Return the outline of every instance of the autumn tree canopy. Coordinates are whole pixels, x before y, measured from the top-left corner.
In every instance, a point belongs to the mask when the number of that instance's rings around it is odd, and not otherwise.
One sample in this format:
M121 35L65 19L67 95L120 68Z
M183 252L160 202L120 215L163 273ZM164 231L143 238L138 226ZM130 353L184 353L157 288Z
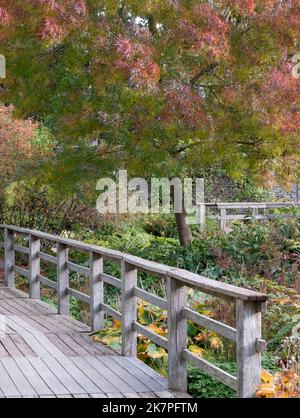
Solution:
M69 175L76 183L98 177L104 170L127 167L134 174L152 175L163 172L169 176L217 162L225 167L232 176L240 177L250 172L268 173L277 170L291 176L297 172L300 128L300 80L292 76L292 56L299 51L300 29L300 0L66 0L0 0L0 50L7 58L7 78L3 82L0 101L15 105L15 116L25 118L33 118L46 124L58 141L57 167L52 173L59 173L58 166L63 170L65 182Z

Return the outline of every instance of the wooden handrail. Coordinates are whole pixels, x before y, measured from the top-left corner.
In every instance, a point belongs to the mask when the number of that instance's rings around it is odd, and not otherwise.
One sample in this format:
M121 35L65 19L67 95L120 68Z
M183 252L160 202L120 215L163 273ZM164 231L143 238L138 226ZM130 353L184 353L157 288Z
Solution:
M245 221L254 219L257 220L266 221L274 219L279 219L300 218L300 213L294 214L285 213L281 214L269 212L275 209L300 209L300 202L234 202L228 203L220 202L210 203L202 202L198 207L200 230L205 231L206 217L218 220L220 229L227 231L228 229L228 223L234 221ZM250 214L236 213L232 214L227 212L232 210L239 211L243 211L247 210L253 212ZM207 214L208 210L213 210L218 212L218 215Z
M5 274L6 286L15 287L15 272L29 279L30 298L40 299L40 284L51 287L57 291L58 299L58 313L66 315L69 313L69 295L90 305L91 323L92 332L104 328L104 314L122 321L122 356L137 357L137 334L143 335L168 350L169 389L184 392L187 388L187 362L191 362L208 374L235 389L240 397L253 397L260 383L261 359L261 352L265 347L265 343L261 338L261 313L267 300L266 295L246 289L215 281L188 271L168 266L116 251L70 239L10 225L0 225L5 232L5 239L3 245L5 252ZM196 356L187 350L187 324L188 320L219 334L236 343L238 376L232 376L206 361ZM236 303L237 326L234 328L195 312L187 306L187 287ZM168 312L168 338L162 337L138 323L137 312L137 299L143 300ZM166 300L137 287L138 270L166 279L167 285L167 293ZM104 303L104 283L121 289L122 308L120 313ZM74 271L89 278L91 292L87 295L70 287L69 278L69 271ZM79 265L69 261L68 255L69 249L89 253L89 267ZM103 259L108 259L121 264L121 279L106 274L103 270ZM57 265L57 283L41 275L40 260ZM41 240L49 241L56 245L56 257L41 251ZM29 256L29 269L15 265L16 251ZM15 235L21 235L28 238L28 247L17 245L15 241Z

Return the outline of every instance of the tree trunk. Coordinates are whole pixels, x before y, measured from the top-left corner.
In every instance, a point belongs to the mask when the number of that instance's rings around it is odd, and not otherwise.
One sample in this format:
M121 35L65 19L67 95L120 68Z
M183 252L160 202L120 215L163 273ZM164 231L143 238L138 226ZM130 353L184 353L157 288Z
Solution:
M180 242L181 245L186 247L187 246L191 243L192 239L192 232L190 226L187 224L186 219L186 214L184 210L182 213L175 213L176 224L177 226L178 235Z

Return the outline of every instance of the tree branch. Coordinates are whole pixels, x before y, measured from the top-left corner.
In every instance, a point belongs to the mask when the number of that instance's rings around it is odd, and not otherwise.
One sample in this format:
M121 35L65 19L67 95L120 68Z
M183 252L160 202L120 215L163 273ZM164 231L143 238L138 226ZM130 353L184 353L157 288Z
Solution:
M197 73L190 81L191 84L193 85L197 84L196 83L202 76L207 75L212 73L218 65L218 63L214 63L209 65Z
M155 20L153 15L151 14L149 14L147 18L148 18L148 25L150 33L154 36L158 35L157 34L157 29Z

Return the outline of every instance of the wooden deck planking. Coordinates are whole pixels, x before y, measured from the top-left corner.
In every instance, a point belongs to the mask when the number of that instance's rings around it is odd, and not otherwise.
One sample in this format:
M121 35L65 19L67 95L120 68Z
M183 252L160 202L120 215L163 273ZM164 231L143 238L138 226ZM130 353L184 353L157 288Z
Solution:
M92 341L89 337L89 327L65 315L58 315L53 308L38 300L31 300L23 293L14 289L7 288L0 284L0 325L2 330L5 324L6 333L0 333L0 397L27 398L82 398L153 398L165 395L172 396L169 392L167 386L167 381L137 359L125 358L100 343Z

